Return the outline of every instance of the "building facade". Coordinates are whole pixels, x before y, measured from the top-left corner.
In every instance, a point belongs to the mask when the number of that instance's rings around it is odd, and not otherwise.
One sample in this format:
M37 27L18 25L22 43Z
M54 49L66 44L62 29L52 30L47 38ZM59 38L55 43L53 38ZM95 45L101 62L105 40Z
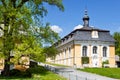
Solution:
M56 56L54 60L50 58L47 58L47 62L51 62L52 63L65 65L69 66L84 67L82 66L91 67L102 67L104 63L109 65L109 67L115 67L115 45L114 43L115 41L111 35L109 30L104 30L89 26L89 19L90 19L87 13L87 11L85 11L85 16L84 14L83 21L84 23L82 28L78 29L75 30L70 33L56 43L54 44L58 50L59 52Z

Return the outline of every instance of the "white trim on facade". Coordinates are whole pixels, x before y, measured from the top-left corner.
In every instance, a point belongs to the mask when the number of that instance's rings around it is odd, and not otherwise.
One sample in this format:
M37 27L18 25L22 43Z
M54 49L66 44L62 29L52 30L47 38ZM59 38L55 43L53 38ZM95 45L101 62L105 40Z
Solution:
M89 49L89 44L83 44L85 43L81 44L81 50L80 48L81 52L80 56L83 57L82 54L83 50L82 52L83 49L83 46L86 46L87 48L87 56L90 57L89 54L90 56Z
M109 45L103 45L101 46L102 48L102 54L101 52L102 61L110 60L109 59L109 53L110 55L109 50ZM106 47L107 49L107 57L103 57L103 47Z
M99 67L99 61L100 63L99 58L99 51L100 53L99 49L99 45L95 44L92 44L91 47L91 55L92 63L92 67ZM97 53L93 53L93 47L97 46L95 47L97 47Z

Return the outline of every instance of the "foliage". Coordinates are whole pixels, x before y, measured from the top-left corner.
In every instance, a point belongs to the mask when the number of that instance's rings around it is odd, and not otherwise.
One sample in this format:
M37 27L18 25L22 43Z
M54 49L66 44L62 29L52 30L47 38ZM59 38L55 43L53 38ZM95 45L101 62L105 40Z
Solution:
M32 28L32 31L36 38L40 40L42 42L37 41L40 43L44 43L44 46L48 46L49 44L53 44L54 43L59 39L61 38L58 36L58 33L54 32L50 27L48 23L43 27L39 27L41 28L36 27ZM35 34L35 32L36 32L36 33Z
M10 74L8 74L12 77L17 77L21 78L21 77L25 78L26 77L30 77L28 78L32 77L31 72L29 70L23 71L18 70L16 69L12 69L11 71L10 69Z
M115 32L113 35L114 39L116 40L115 45L115 49L116 47L115 51L116 55L120 56L120 32Z
M119 71L120 73L120 68L87 68L83 69L77 69L80 70L87 72L98 74L104 76L110 77L113 78L120 79L120 75Z
M14 70L10 70L10 76L13 77L11 76L18 77L25 77L23 78L27 77L31 77L32 76L29 70L24 71L20 71L16 69L12 69Z
M36 60L38 60L39 58L40 61L44 59L43 54L41 54L43 45L43 42L48 44L55 41L51 41L58 39L53 37L59 36L56 33L54 36L54 32L49 32L49 30L51 31L48 24L45 27L42 25L41 18L46 15L47 11L48 10L44 7L44 3L48 3L49 5L53 5L58 7L59 9L63 11L64 9L63 5L62 4L62 0L0 0L0 21L2 25L0 28L1 32L3 32L3 34L0 39L1 39L2 43L2 45L0 44L1 49L0 52L1 54L2 52L5 59L5 66L4 68L5 72L5 76L9 76L9 70L10 64L9 66L10 60L10 54L12 53L16 53L15 56L16 60L19 60L20 56L24 54L26 55L30 55L30 57ZM35 30L38 29L37 31L32 31ZM37 26L37 28L35 27L33 26ZM38 56L34 55L37 54ZM38 31L39 30L41 31ZM13 61L14 63L14 60Z
M26 72L21 72L19 70L11 70L12 75L17 75L17 74L21 74L21 75L18 75L18 76L3 77L3 76L0 76L0 79L2 79L2 80L8 80L9 79L9 80L68 80L66 78L64 78L54 73L51 72L47 70L44 67L41 66L37 66L33 68L29 68L29 69L28 68ZM29 73L31 73L32 76L30 77L25 76L26 74L30 75ZM15 74L13 74L15 72ZM23 73L22 75L21 73ZM24 76L25 76L25 77ZM51 77L52 76L52 77Z
M89 57L82 57L82 64L89 64Z
M44 48L44 52L46 55L46 57L53 57L54 59L54 57L58 52L58 50L53 46L49 47Z
M109 64L109 61L107 60L102 62L102 67L104 67L104 64Z
M29 43L25 42L20 44L18 45L20 46L16 46L15 50L14 48L15 53L13 62L16 62L17 63L21 57L21 55L27 55L32 59L36 60L37 61L44 61L45 60L44 53L42 53L43 50L39 44L35 43L35 42L31 44L31 47ZM19 55L19 56L18 57L18 55Z
M0 59L4 58L4 54L2 54L2 50L3 42L2 44L3 41L0 37Z
M30 67L29 65L30 68L35 67L38 65L38 62L37 62L33 60L30 61Z

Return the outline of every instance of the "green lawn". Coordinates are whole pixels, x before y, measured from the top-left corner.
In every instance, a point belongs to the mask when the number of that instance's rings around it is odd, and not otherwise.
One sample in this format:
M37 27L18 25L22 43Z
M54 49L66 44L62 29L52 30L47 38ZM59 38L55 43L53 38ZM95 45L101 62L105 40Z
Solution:
M110 77L113 78L120 79L120 68L87 68L83 69L77 69L79 70L93 73L98 74L104 76Z
M56 64L47 62L44 64L49 64L54 66L63 67L71 67L69 66L60 64Z
M0 76L0 80L14 80L12 79L17 80L66 80L68 79L64 78L63 77L56 74L47 70L40 66L33 68L30 69L31 74L32 72L32 76L30 79L29 77L27 78L13 77L4 77Z

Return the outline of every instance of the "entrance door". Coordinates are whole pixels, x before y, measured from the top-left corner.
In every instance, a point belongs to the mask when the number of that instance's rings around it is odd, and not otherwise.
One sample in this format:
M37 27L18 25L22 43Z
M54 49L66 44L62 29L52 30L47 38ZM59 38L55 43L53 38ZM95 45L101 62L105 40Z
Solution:
M92 66L94 67L98 67L99 63L98 59L98 55L96 54L95 53L92 57Z
M95 46L93 46L93 50L92 59L92 63L93 67L98 67L99 62L98 61L98 53L97 55L98 51L97 53L97 47Z

